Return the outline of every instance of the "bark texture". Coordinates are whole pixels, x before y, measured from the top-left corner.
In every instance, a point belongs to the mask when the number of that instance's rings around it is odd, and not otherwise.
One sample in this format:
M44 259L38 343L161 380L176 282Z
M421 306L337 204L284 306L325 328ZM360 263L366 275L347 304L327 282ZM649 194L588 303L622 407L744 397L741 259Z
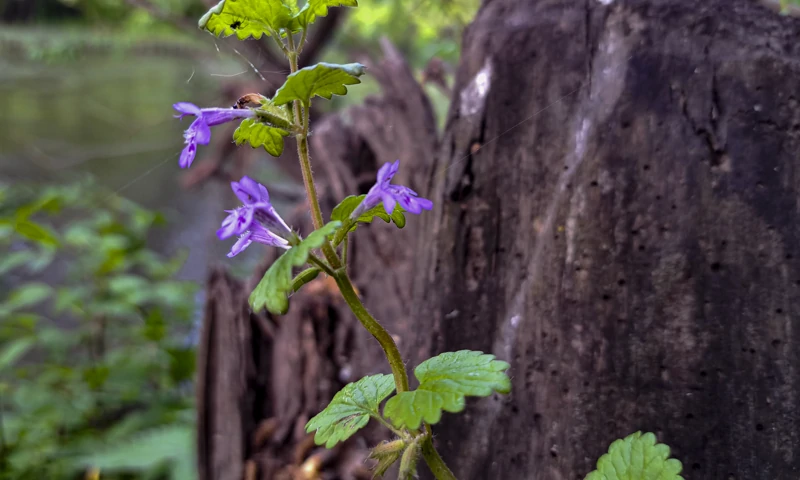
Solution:
M470 402L464 415L447 415L435 431L440 451L460 479L581 479L613 440L638 430L653 431L683 463L686 479L800 479L800 271L798 246L800 235L800 22L748 0L586 0L486 0L467 33L448 123L427 191L438 207L428 216L415 261L412 365L433 354L466 348L488 351L511 362L512 395Z

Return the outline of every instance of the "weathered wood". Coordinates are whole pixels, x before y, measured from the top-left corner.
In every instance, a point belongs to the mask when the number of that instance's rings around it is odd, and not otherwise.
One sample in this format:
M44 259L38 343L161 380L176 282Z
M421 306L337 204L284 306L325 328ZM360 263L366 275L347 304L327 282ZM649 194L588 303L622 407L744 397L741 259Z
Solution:
M435 430L442 453L460 479L582 479L612 440L640 429L655 432L684 463L686 479L794 479L800 477L800 337L800 275L796 247L800 238L800 104L800 23L747 0L632 0L628 1L486 0L466 37L447 127L432 177L434 213L423 216L427 228L417 244L411 331L420 350L411 364L438 352L468 348L492 352L512 363L513 394L469 403L466 415L447 415Z
M240 284L223 271L214 269L209 276L204 321L198 357L198 479L203 480L238 480L243 478L243 460L246 454L248 434L252 427L252 405L247 402L249 382L254 373L254 366L250 355L252 334L248 309L242 298L243 294Z

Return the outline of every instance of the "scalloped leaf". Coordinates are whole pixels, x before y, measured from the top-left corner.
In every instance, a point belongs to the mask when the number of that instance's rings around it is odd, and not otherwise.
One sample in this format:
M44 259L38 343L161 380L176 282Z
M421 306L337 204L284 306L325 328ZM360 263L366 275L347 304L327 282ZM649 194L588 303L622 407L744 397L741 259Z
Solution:
M337 393L326 408L306 423L306 433L316 430L315 443L319 445L324 443L327 448L331 448L337 443L347 439L368 423L370 415L379 419L379 404L395 390L394 380L392 375L379 374L365 377L354 383L350 383Z
M367 195L360 195L358 196L348 196L334 208L331 214L331 219L342 221L344 226L337 234L334 240L334 244L338 245L347 233L354 231L358 226L359 223L371 223L376 217L381 219L387 223L393 223L399 228L404 228L406 221L402 207L397 203L391 216L387 215L383 204L378 205L372 209L365 212L355 220L351 220L350 216Z
M259 119L270 126L272 126L286 130L291 130L293 125L290 112L287 106L276 106L270 100L266 100L263 104L254 110Z
M457 413L465 408L465 396L475 396L484 397L496 392L505 394L510 392L511 383L505 372L509 367L508 363L496 360L494 355L477 351L463 350L461 351L444 353L427 360L415 368L415 375L420 383L419 387L415 390L398 394L388 400L384 408L384 415L392 419L392 423L398 427L419 428L423 419L428 425L440 422L442 411Z
M306 27L315 21L318 16L322 16L323 17L328 15L328 8L340 6L347 7L357 7L358 3L357 0L308 0L304 6L296 16L297 21L301 27L305 28Z
M342 223L338 221L333 221L313 232L297 245L288 250L271 265L249 297L249 303L254 311L259 311L265 308L273 314L285 314L289 308L288 294L292 292L293 282L292 268L306 265L311 250L321 247L327 237L335 233Z
M246 142L253 148L263 147L272 156L277 157L282 154L284 147L284 137L290 133L280 128L273 127L261 122L254 118L249 118L242 121L238 128L234 131L233 138L237 146Z
M277 91L273 99L273 103L278 106L286 104L294 100L299 100L304 106L309 107L311 99L316 95L330 100L333 95L346 95L347 91L346 85L353 85L361 83L358 77L365 73L366 67L359 63L344 64L344 65L325 63L319 63L312 66L306 67L288 76L284 84Z
M294 12L292 7L297 8L296 1L286 0L222 0L202 16L198 23L199 28L203 29L218 37L227 37L235 34L241 41L250 37L259 39L264 35L270 36L277 32L281 29L290 25Z
M681 462L675 459L669 459L670 449L666 444L657 444L655 434L636 432L611 444L607 453L600 457L597 463L597 469L586 476L584 480L684 480L680 475L682 468Z

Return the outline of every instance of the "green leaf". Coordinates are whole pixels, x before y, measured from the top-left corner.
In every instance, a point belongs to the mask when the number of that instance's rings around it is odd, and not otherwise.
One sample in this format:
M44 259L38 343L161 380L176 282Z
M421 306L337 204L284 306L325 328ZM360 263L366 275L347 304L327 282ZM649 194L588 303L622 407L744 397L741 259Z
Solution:
M327 16L328 12L328 7L344 6L347 7L357 7L358 5L357 0L308 0L302 9L296 16L299 25L304 28L315 21L317 16Z
M646 433L636 432L622 439L614 441L609 448L608 453L604 454L597 462L597 469L586 476L584 480L684 480L680 475L682 468L681 462L675 459L669 459L670 449L667 445L656 443L656 436L652 433Z
M43 245L53 247L58 245L58 240L54 232L47 227L38 224L28 220L18 220L14 225L15 231L21 236Z
M367 195L361 195L357 196L348 196L332 210L331 219L342 221L344 227L339 231L334 239L334 244L337 245L343 240L346 234L356 229L359 223L371 223L377 217L383 220L387 223L393 222L399 228L404 228L406 221L402 207L397 203L391 217L387 214L382 203L362 214L355 220L351 220L350 216Z
M31 338L20 338L10 343L0 351L0 371L3 371L12 366L34 346L34 340Z
M314 280L322 271L316 267L312 267L305 270L296 276L292 282L291 292L296 292L306 284Z
M271 36L280 29L289 25L292 17L292 10L287 0L222 0L201 17L198 24L199 28L204 29L218 37L226 37L235 34L241 41L251 36L259 40L264 34Z
M306 107L310 106L310 100L316 95L330 100L333 95L346 95L347 91L346 85L352 85L361 83L358 77L365 73L366 67L358 63L354 63L342 65L325 63L320 63L315 65L303 68L288 76L286 82L277 91L273 100L274 105L283 105L295 100L300 100Z
M256 119L244 119L232 135L237 146L245 142L249 143L253 148L257 148L261 146L271 155L277 157L282 154L284 147L283 137L289 135L289 132L279 128L272 127L260 122Z
M168 348L166 350L170 358L169 370L172 380L177 383L184 381L190 381L195 373L196 367L196 351L192 348Z
M37 254L29 250L22 250L5 254L0 260L0 275L4 275L9 272L32 261L37 258Z
M284 3L289 7L291 12L292 12L293 17L297 15L299 11L297 0L284 0Z
M147 471L166 463L172 464L173 479L190 480L192 476L186 474L191 472L193 468L186 468L193 462L194 436L193 427L180 425L153 429L134 436L126 441L105 447L98 452L91 455L76 459L74 463L79 467L93 467L103 471Z
M428 424L436 424L441 418L442 410L455 413L464 410L466 395L483 397L491 395L493 391L504 394L510 392L511 384L505 372L509 367L508 363L498 360L492 355L476 351L463 350L445 353L427 360L415 368L415 375L421 384L415 391L403 392L389 399L384 408L384 415L392 419L393 424L398 427L405 426L412 429L417 429L423 420Z
M299 244L288 250L272 264L249 297L249 303L254 311L259 311L265 308L273 314L284 314L288 309L288 300L287 296L292 290L293 279L292 272L293 267L300 267L307 263L311 250L321 247L327 237L333 234L342 224L338 221L333 221L313 232Z
M381 402L395 390L393 375L380 374L366 377L347 385L335 395L328 406L306 424L306 433L316 430L315 441L318 445L325 444L327 448L331 448L337 443L345 440L367 424L370 416L380 419L378 410Z
M262 105L254 110L259 119L270 126L272 126L286 130L291 130L293 125L290 112L287 106L277 106L272 103L272 101L266 101Z
M31 282L20 287L11 293L5 303L4 307L12 310L16 310L32 306L41 302L48 298L52 292L52 288L44 283L38 282Z
M110 369L106 366L101 365L97 366L91 366L84 369L82 373L83 379L91 390L99 390L107 381L110 374Z

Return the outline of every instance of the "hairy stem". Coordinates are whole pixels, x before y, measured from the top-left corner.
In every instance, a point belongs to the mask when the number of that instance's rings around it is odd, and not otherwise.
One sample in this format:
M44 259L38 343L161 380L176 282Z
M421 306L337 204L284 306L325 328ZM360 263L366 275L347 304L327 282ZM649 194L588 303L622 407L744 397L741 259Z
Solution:
M346 302L362 324L376 339L383 349L391 368L397 393L409 391L408 376L401 355L392 337L366 309L356 293L346 271L346 263L348 243L346 234L343 252L344 267L327 238L322 247L323 252L335 273L316 256L310 254L309 261L327 273L332 274ZM303 107L299 101L295 100L293 110L296 123L301 126L302 132L297 135L298 151L304 183L308 197L315 229L320 229L324 223L311 169L308 144L309 120L309 107ZM426 431L421 446L423 457L437 480L457 480L434 447L430 427L426 425ZM299 45L296 47L291 32L287 31L287 47L283 49L289 60L292 74L298 70L298 56L303 46L307 33L304 29ZM402 434L381 418L377 419L396 434Z
M310 264L314 265L327 274L332 277L335 277L335 273L330 268L330 267L314 254L309 254L308 260Z
M345 273L347 272L348 264L348 253L349 245L348 238L349 240L349 236L350 235L346 236L345 237L342 249L342 263L344 270L345 268Z
M300 40L297 46L297 51L298 55L301 53L304 47L306 41L308 29L304 28L302 32Z
M425 424L426 436L422 443L422 455L434 476L438 480L456 480L456 478L452 472L447 466L436 450L433 444L432 433L429 425Z
M348 276L343 271L338 271L335 277L338 286L345 300L362 325L374 336L383 349L391 368L395 383L397 393L408 391L408 378L402 358L398 349L390 334L381 326L367 310L357 295Z
M289 57L289 51L284 43L282 42L279 31L270 30L271 36L274 40L281 51L285 56ZM291 35L288 31L287 36Z
M302 132L296 136L298 149L298 153L304 184L312 214L312 219L315 229L320 229L324 224L320 206L311 168L308 141L308 135L310 123L309 107L303 107L299 100L295 100L293 109L296 123L301 126ZM339 259L327 238L322 247L325 257L334 269L338 269L340 265ZM289 48L290 69L293 74L298 68L298 61L294 41L291 33L287 32L287 41Z

